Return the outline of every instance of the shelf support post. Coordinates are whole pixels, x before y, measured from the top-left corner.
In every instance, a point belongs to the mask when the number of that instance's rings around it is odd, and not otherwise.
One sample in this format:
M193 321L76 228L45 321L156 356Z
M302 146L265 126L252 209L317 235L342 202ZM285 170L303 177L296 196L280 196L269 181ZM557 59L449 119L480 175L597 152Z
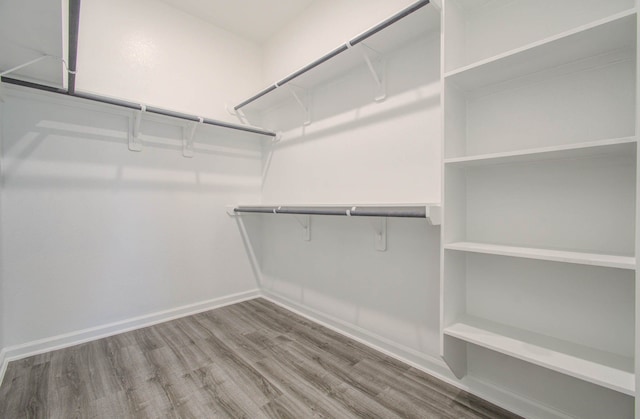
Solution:
M360 50L374 82L375 86L375 90L374 101L379 102L386 100L386 62L378 52L369 47L364 43L360 43Z
M288 89L292 96L302 109L304 113L304 118L303 125L308 126L311 122L310 101L309 92L305 89L298 86L295 86L290 83L287 83Z
M141 139L141 135L140 131L143 113L147 110L145 105L141 105L141 110L135 111L133 117L129 117L128 149L131 151L141 152L143 148L143 144Z

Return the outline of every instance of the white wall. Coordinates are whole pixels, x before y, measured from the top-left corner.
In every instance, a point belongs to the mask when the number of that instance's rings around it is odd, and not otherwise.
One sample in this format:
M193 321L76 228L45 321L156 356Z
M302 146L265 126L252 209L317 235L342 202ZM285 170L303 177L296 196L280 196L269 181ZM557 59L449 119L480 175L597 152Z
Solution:
M157 0L109 0L82 0L81 12L78 61L77 87L78 91L85 91L212 118L238 122L225 109L224 105L237 103L261 88L261 70L260 51L257 45Z
M357 35L413 3L413 0L316 0L290 23L282 28L263 45L263 81L265 85L274 83L284 77L348 41Z
M206 126L197 131L195 158L187 159L181 154L181 130L166 119L161 123L146 120L141 124L145 149L139 153L128 151L126 137L128 123L124 111L111 111L103 105L88 105L79 100L39 93L23 93L17 88L6 88L10 92L3 115L4 185L2 204L2 274L4 281L5 346L17 345L248 291L255 289L257 285L234 221L226 214L224 205L238 201L258 199L260 188L260 138Z
M313 89L311 125L303 126L300 109L293 100L276 106L263 115L263 125L283 132L281 142L265 146L262 203L291 204L440 203L440 34L435 32L387 55L387 99L379 104L373 101L373 82L364 65ZM377 252L374 245L375 219L312 216L311 241L302 241L302 227L293 216L259 216L262 226L247 229L256 242L261 236L263 289L275 299L385 349L429 367L438 362L439 334L439 227L429 226L426 220L389 219L386 252ZM323 13L306 15L274 38L287 37L300 44L313 33L318 41L330 32L318 28L334 24L327 9ZM283 43L275 50L273 41L267 48L266 73L282 71L269 68L270 63L286 63L298 67L311 60L304 51ZM382 20L397 9L380 16L370 8L358 9L363 20ZM348 36L341 34L342 41L358 32L357 23Z
M2 208L4 185L3 163L2 159L3 153L4 119L4 103L0 98L0 267L4 265L3 261L2 242L3 231L2 230ZM5 347L4 342L4 325L6 321L6 316L4 312L4 298L5 300L4 283L2 269L0 269L0 354ZM2 369L2 364L3 360L0 355L0 372Z

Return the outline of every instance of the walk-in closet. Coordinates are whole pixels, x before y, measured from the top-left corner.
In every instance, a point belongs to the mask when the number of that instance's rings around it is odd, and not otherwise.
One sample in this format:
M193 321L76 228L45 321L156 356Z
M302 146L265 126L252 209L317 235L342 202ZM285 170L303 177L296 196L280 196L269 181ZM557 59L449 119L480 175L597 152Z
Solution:
M0 418L306 418L640 418L637 396L640 353L637 274L638 242L638 137L640 133L638 0L0 0Z

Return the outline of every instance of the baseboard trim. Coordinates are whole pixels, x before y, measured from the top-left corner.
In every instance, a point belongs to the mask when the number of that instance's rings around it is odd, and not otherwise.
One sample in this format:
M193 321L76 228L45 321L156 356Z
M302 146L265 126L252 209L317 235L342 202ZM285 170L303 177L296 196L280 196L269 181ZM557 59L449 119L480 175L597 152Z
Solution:
M0 351L0 385L1 385L7 368L8 362L6 356L6 351L3 347Z
M397 343L351 323L302 305L290 299L263 289L262 294L263 298L285 309L295 313L369 347L417 368L424 370L429 367L429 373L447 381L452 380L453 376L443 360L420 352L416 350Z
M1 385L9 362L35 355L76 345L114 335L150 326L183 317L261 297L261 292L257 289L234 294L158 312L136 317L121 321L38 340L4 348L0 352L0 385Z
M468 376L462 382L456 378L441 359L424 354L371 332L358 326L305 306L287 298L266 290L252 290L158 312L104 325L0 349L0 384L1 386L9 362L35 355L150 326L160 323L257 298L263 298L279 306L409 365L459 388L525 417L545 417L563 419L570 418L566 414L518 395Z
M456 378L443 360L419 352L414 349L406 347L345 321L302 305L288 298L263 289L261 294L263 298L283 308L308 319L393 358L405 363L460 389L466 391L523 417L532 417L562 419L571 418L563 412L541 404L509 391L471 377L466 377L461 381Z

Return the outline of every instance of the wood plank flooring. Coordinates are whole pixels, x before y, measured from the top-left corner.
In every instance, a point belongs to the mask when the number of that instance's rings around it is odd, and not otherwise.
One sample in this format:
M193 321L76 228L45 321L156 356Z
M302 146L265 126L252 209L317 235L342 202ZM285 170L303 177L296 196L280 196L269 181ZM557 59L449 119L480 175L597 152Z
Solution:
M204 418L223 417L272 418L308 418L313 417L348 418L516 418L512 414L404 364L262 299L257 299L10 363L0 390L0 418Z

